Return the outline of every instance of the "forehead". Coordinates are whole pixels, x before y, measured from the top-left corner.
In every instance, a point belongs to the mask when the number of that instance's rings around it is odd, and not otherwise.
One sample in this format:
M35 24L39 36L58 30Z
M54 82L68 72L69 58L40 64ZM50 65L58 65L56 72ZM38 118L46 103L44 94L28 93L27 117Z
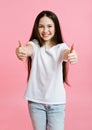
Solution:
M46 24L44 25L49 24L54 24L53 20L50 18L46 16L44 16L40 19L39 24Z

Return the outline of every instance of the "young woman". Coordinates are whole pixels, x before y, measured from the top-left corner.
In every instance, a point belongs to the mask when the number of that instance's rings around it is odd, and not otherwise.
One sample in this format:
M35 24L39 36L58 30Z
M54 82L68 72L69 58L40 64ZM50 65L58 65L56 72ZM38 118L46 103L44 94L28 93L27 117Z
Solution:
M64 82L67 83L67 70L66 65L69 61L72 64L76 63L78 58L73 46L70 49L63 41L63 39L61 33L59 22L57 17L53 12L49 11L42 11L37 17L35 21L33 29L32 34L28 43L24 46L19 42L19 45L17 49L16 48L16 53L17 57L21 60L28 59L28 83L27 88L25 93L25 97L28 101L28 105L30 116L32 120L34 130L46 130L47 127L50 130L64 130L64 122L65 112L66 96L64 86Z

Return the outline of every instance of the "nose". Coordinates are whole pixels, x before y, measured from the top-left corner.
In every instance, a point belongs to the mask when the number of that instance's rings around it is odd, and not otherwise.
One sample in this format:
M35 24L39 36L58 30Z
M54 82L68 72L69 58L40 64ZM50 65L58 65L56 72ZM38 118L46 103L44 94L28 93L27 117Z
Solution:
M48 28L46 27L44 27L44 31L43 29L44 33L48 32Z

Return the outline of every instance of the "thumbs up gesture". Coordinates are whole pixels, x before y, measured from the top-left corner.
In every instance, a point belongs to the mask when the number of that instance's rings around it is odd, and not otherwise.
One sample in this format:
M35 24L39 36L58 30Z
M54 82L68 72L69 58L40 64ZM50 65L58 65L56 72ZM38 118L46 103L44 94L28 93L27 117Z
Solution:
M70 53L68 55L68 59L71 64L73 64L77 63L78 59L77 53L76 52L74 48L74 44L73 43L70 49Z
M19 42L19 47L22 47L22 44L19 39L18 44Z
M18 59L23 60L25 59L26 55L23 50L23 46L21 42L19 40L18 42L19 44L17 48L16 49L16 54L18 58Z
M18 59L22 60L22 61L26 59L27 57L32 55L32 49L33 51L32 45L28 44L27 44L24 46L19 40L18 42L19 44L17 48L16 49L16 54L18 58Z

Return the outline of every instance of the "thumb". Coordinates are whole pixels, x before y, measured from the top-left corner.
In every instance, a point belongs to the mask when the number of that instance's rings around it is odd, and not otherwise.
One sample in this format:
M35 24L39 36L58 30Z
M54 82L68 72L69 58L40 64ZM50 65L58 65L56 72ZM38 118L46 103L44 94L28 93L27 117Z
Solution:
M73 43L70 49L70 52L71 54L74 49L74 43Z
M20 47L22 47L22 44L20 40L18 40L19 46Z

